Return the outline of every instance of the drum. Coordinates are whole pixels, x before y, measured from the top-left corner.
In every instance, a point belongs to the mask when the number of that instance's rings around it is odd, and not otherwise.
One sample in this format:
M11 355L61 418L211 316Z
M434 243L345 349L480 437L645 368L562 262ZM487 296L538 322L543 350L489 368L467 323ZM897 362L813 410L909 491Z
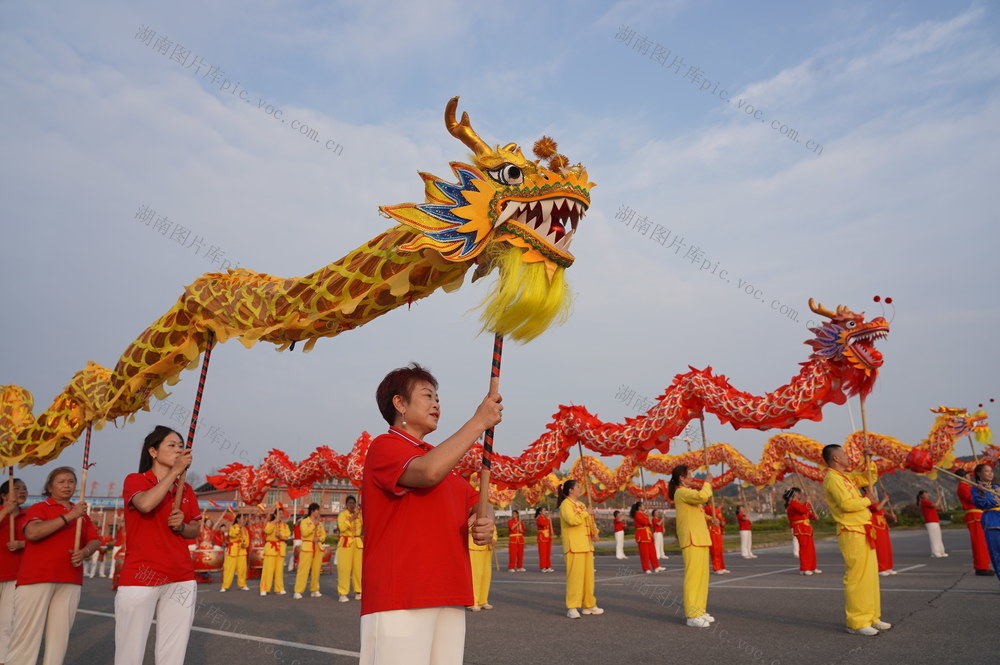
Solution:
M248 551L248 569L261 569L263 566L263 547L251 547Z
M220 549L212 548L214 549L196 549L192 551L192 558L194 566L195 573L206 573L222 570L224 557L224 552Z

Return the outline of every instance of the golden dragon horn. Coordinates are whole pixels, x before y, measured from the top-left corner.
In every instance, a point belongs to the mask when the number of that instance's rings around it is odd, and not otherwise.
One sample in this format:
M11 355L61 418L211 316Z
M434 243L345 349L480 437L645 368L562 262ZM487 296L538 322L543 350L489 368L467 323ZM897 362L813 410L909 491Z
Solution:
M460 140L474 152L476 156L481 156L492 152L488 145L478 136L472 128L468 113L464 111L461 122L456 122L456 113L459 97L455 96L447 103L445 111L445 123L449 133Z
M809 302L809 306L811 310L815 313L826 317L832 319L836 317L835 313L825 308L820 304L815 303L814 299L810 297Z

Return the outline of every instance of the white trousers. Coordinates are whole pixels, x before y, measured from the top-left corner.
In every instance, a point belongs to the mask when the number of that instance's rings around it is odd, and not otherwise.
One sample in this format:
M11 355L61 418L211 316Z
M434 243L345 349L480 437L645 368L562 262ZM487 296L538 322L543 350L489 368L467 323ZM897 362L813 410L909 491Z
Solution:
M14 597L16 584L15 580L0 582L0 663L6 663L8 651L12 634Z
M40 583L19 586L15 589L12 640L7 656L6 665L36 665L44 632L45 642L43 665L62 665L66 653L70 631L72 627L80 597L81 585L66 583Z
M85 567L84 574L92 579L99 572L100 577L106 577L105 571L108 560L110 557L110 553L106 553L103 559L98 560L100 556L100 552L96 552L84 563Z
M183 665L195 611L197 587L195 580L149 587L139 586L119 586L115 598L115 665L141 665L144 657L148 635L155 613L157 623L156 632L155 657L156 665Z
M739 530L740 538L741 556L745 558L752 558L752 531Z
M668 558L664 551L663 552L664 535L662 532L654 532L654 544L656 557L660 560L664 560Z
M942 557L946 554L941 533L940 524L936 522L924 523L929 536L932 557Z
M455 607L434 607L417 609L385 611L362 615L360 625L361 644L360 651L360 665L462 665L464 653L465 630L465 608Z
M623 559L627 558L624 552L624 531L618 531L614 532L614 536L616 545L616 559Z
M792 549L794 557L798 559L800 555L800 547L799 542L797 536L796 538L793 533L792 540Z

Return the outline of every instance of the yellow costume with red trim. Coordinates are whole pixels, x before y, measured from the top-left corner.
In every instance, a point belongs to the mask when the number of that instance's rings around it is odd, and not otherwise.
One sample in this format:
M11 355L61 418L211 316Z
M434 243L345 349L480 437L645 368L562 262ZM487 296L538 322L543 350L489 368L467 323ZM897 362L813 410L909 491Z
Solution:
M234 572L237 578L237 586L241 588L246 587L247 581L247 548L249 544L249 536L245 528L238 524L233 524L228 530L228 544L225 555L223 570L222 590L226 590L231 587Z
M360 595L362 591L362 572L363 542L361 537L363 524L360 509L353 514L348 510L344 510L338 516L338 523L339 537L336 558L338 581L338 595L347 596L350 592L352 581L355 594Z
M684 578L683 589L685 616L689 618L695 618L707 613L707 602L709 582L709 549L711 545L711 539L706 521L706 515L702 507L711 500L712 492L711 483L704 483L701 489L697 491L686 487L677 487L673 498L676 508L676 524L678 539L684 563Z
M596 607L594 587L593 535L596 531L593 520L584 504L572 498L565 498L560 505L559 510L561 522L562 541L567 570L566 605L567 609Z
M286 542L292 532L285 522L268 522L264 528L265 541L263 553L263 565L260 584L260 591L264 593L271 591L272 585L275 592L280 593L284 592L283 565L286 552Z
M488 605L488 598L491 584L493 567L492 556L498 537L495 529L491 543L484 545L476 545L470 533L467 540L472 574L474 607Z
M295 593L300 594L305 590L307 579L310 583L310 592L319 593L319 579L322 562L322 545L326 537L326 532L321 523L306 516L300 522L300 531L302 540L294 590Z

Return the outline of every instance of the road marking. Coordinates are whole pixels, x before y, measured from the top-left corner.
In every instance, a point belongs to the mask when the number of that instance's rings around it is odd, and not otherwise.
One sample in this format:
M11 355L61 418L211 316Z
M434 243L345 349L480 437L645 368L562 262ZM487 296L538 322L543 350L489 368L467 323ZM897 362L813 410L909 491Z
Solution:
M214 629L192 626L191 631L251 641L325 653L360 658L360 653L356 652L321 646L275 639L244 634L223 631ZM115 619L115 614L90 610L78 609L77 612L82 613ZM157 623L154 618L153 623Z
M955 593L990 594L995 595L996 591L973 589L962 589L908 588L895 588L879 587L882 594L896 592L940 593L944 592ZM818 587L796 586L730 586L729 589L772 590L811 590L834 591L839 593L843 593L843 587Z
M748 579L771 575L800 569L797 567L790 567L768 572L722 580L710 583L710 587Z
M927 564L917 564L905 568L899 569L895 572L900 573L919 568L925 567Z

